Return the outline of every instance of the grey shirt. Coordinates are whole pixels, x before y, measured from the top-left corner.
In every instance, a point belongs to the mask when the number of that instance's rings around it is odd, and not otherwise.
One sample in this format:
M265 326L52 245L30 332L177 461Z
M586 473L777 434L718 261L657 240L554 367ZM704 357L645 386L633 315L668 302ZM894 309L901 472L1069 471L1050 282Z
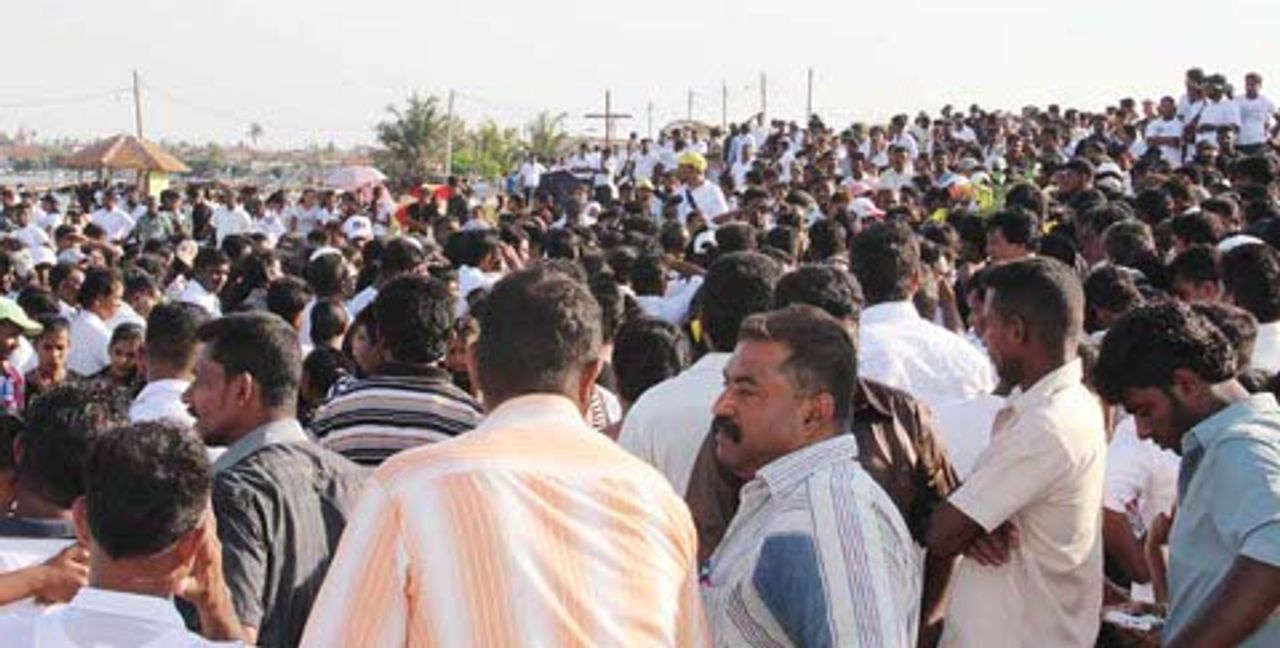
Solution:
M304 625L366 475L363 469L313 442L294 418L267 423L230 446L214 465L213 505L223 549L224 571L240 621L258 629L258 643L263 646L295 646L300 640Z

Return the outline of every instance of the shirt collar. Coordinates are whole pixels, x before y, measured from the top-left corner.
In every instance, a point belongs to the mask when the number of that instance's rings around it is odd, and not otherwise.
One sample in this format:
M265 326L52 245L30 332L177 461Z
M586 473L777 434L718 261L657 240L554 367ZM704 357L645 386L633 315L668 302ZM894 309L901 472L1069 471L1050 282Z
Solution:
M1059 392L1070 387L1081 385L1083 380L1083 366L1081 360L1077 359L1063 365L1051 372L1043 376L1028 390L1022 391L1020 387L1016 387L1006 399L1005 409L1019 410L1031 404L1046 401Z
M136 398L136 400L141 400L152 395L161 394L176 393L180 395L188 389L190 385L190 381L179 379L160 379L146 383L143 389Z
M573 401L563 395L548 393L538 393L519 396L506 400L488 414L472 434L489 432L500 428L517 427L535 427L548 430L571 428L580 428L594 432L586 422L581 411Z
M273 444L309 442L309 438L298 421L292 418L270 421L260 426L228 447L213 465L215 472L226 470L261 449Z
M1192 427L1182 439L1183 456L1197 448L1206 448L1211 445L1220 437L1231 430L1241 420L1259 417L1273 417L1277 415L1280 408L1273 394L1267 393L1251 395L1224 408Z
M829 465L856 458L858 454L858 447L855 437L849 434L836 434L829 438L807 446L772 461L757 472L756 479L761 482L774 494L785 492L811 475Z
M911 300L904 300L881 303L865 308L860 315L860 321L863 325L896 322L916 321L922 319Z
M143 620L149 623L157 623L176 628L185 628L185 624L172 599L111 590L106 590L87 586L81 588L70 602L68 606L84 611Z

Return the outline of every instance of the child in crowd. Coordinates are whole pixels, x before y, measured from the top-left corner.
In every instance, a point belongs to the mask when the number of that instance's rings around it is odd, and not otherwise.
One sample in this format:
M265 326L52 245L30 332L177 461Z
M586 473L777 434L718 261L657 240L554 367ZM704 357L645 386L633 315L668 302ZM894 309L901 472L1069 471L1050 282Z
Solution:
M143 351L144 331L142 327L132 323L118 325L113 332L108 348L111 360L111 364L94 376L94 380L106 381L128 393L131 398L136 396L145 385L145 371L143 367L144 357Z
M317 300L310 313L310 338L314 349L326 348L341 352L348 326L349 318L346 308L339 302L327 299Z
M82 377L67 368L66 360L70 345L70 324L66 318L59 316L46 316L39 320L44 329L35 340L35 345L38 362L37 366L26 374L25 379L26 403L30 403L39 395L69 380L77 380Z

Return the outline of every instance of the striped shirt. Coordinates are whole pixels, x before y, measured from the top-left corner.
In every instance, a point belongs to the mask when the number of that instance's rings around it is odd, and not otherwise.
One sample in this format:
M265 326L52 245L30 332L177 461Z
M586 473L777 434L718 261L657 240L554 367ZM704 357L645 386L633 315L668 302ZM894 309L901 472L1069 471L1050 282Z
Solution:
M447 372L435 367L419 367L398 365L388 368L378 375L348 383L317 411L311 428L324 446L362 465L379 465L389 457L403 450L448 439L475 428L482 418L482 407L469 394L453 385Z
M588 426L578 408L568 398L533 394L509 400L493 411L474 432L395 456L375 472L344 535L304 634L303 646L698 646L707 643L696 579L695 532L687 509L661 475Z
M841 646L908 647L916 644L923 575L923 556L893 502L856 461L858 447L854 436L842 434L791 453L766 465L742 490L742 501L724 539L710 561L703 593L716 646Z

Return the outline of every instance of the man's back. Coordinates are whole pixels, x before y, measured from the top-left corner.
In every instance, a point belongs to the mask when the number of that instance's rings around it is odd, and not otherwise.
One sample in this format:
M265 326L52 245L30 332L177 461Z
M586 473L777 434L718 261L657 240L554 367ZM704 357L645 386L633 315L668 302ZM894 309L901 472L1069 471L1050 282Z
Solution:
M696 582L694 530L687 510L660 475L587 426L572 402L560 397L526 396L503 403L473 433L395 456L376 472L356 513L313 612L304 645L376 645L499 646L694 645L703 643L704 629Z

